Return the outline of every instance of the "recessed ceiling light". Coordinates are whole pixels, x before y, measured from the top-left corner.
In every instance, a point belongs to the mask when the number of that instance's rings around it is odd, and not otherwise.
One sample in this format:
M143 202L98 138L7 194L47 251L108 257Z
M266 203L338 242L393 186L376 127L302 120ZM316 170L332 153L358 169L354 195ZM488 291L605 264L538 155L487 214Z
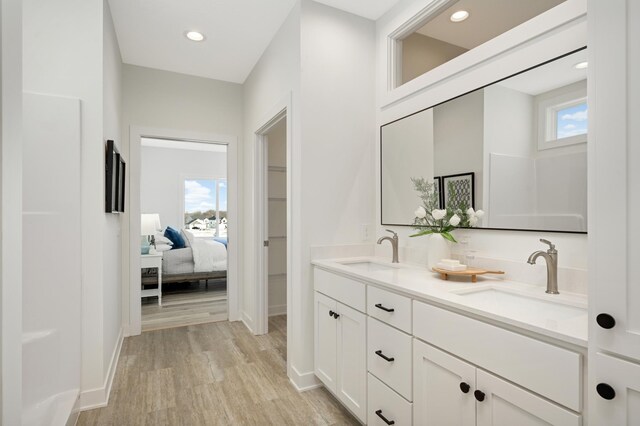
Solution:
M465 20L469 17L469 12L468 12L464 10L461 10L456 12L451 15L450 20L453 22L461 22Z
M200 41L202 41L206 38L205 37L202 33L195 31L189 31L185 33L185 35L189 40L198 42Z
M581 62L574 65L574 68L579 69L586 69L588 66L588 62L586 61L582 62Z

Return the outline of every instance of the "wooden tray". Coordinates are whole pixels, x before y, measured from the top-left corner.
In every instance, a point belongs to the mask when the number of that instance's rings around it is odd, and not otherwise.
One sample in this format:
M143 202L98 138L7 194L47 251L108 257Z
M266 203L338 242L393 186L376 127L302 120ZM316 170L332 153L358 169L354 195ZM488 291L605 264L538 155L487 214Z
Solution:
M490 274L504 274L504 271L494 271L482 269L474 268L468 268L463 271L452 271L435 267L431 269L437 273L439 273L442 279L448 280L449 276L471 276L471 281L476 284L477 280L477 275Z

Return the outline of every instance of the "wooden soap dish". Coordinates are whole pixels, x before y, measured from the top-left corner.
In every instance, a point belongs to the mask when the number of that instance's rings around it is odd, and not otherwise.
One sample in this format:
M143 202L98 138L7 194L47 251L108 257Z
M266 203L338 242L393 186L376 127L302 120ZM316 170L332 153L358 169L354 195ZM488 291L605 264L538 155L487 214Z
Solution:
M440 275L443 280L448 280L449 276L471 276L471 281L476 284L477 280L477 275L490 274L504 274L504 271L494 271L475 268L468 268L463 271L452 271L444 269L433 267L432 270Z

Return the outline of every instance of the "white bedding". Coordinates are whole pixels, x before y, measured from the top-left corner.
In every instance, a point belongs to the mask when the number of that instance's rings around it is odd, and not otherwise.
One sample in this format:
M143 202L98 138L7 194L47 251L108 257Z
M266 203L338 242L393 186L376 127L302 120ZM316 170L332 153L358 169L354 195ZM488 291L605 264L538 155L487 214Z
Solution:
M191 243L191 247L193 252L194 272L226 271L227 267L227 251L225 245L216 241L196 238Z

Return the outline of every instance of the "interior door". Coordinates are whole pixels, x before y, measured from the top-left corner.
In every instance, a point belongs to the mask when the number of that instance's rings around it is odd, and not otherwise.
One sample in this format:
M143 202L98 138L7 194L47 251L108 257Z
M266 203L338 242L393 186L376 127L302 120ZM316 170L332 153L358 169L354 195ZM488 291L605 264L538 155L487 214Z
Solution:
M338 303L337 332L337 364L338 368L337 393L339 399L362 421L366 422L366 397L367 375L366 342L366 315L359 312L345 305Z
M414 338L413 388L414 392L414 424L421 425L474 426L476 417L474 392L476 388L475 367Z
M550 425L565 426L579 426L583 423L581 416L561 407L480 369L476 369L477 392L473 395L476 397L477 426L546 426ZM615 423L599 423L594 424L617 424Z
M334 392L337 390L337 322L334 316L337 309L337 303L338 302L315 291L315 307L314 311L315 315L315 330L314 334L315 352L315 375L322 381L326 387Z

